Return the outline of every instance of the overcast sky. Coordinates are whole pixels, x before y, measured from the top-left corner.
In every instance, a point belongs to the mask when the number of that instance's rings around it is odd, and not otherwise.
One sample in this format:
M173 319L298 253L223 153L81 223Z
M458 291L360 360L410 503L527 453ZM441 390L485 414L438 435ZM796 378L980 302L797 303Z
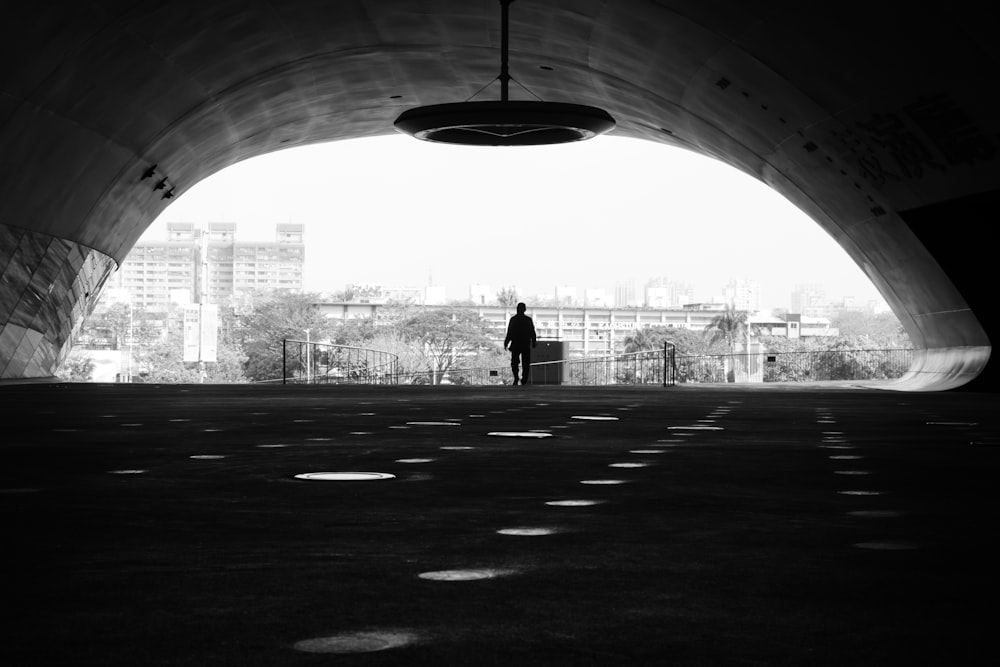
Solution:
M580 143L549 147L471 148L431 144L400 135L338 142L281 151L240 163L199 182L170 205L145 233L143 240L164 240L166 221L236 221L238 240L273 240L275 223L304 223L306 244L305 287L311 291L340 291L348 282L402 286L445 285L448 299L468 298L469 283L521 286L525 294L552 294L556 285L613 290L616 283L633 280L639 289L650 276L661 276L692 283L699 301L719 295L729 278L754 278L760 283L762 308L787 307L791 290L798 283L821 283L833 300L849 294L862 302L881 298L862 272L819 226L767 186L715 160L650 142L607 136Z

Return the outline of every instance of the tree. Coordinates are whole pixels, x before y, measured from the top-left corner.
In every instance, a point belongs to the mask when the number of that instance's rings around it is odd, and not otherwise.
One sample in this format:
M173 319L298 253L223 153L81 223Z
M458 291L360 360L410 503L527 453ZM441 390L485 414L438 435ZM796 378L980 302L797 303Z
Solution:
M262 295L256 299L252 310L241 317L237 328L236 337L247 357L244 373L249 380L274 380L282 377L282 339L321 341L329 340L337 324L324 316L316 305L320 299L319 295L308 293L293 293L285 291L276 291ZM298 367L297 357L293 367Z
M183 361L184 344L182 312L176 311L168 320L164 336L139 348L136 354L139 381L149 383L202 383L200 363ZM246 381L243 369L247 358L236 341L232 327L232 316L221 309L220 325L217 347L217 362L205 362L205 383L241 383Z
M406 338L400 330L392 329L380 330L368 344L372 349L379 350L395 355L398 363L397 371L404 375L425 370L425 358L417 345Z
M842 311L832 320L832 325L837 328L840 336L857 338L863 340L862 346L875 348L894 347L909 347L909 339L902 325L893 312L876 313L871 311Z
M675 327L655 327L654 330L660 338L661 342L666 342L670 343L674 346L677 356L689 356L702 355L708 353L708 348L704 337L697 332L690 329Z
M71 382L88 382L92 381L95 368L95 363L85 350L73 350L67 357L59 369L56 376L61 380Z
M137 366L139 370L137 381L149 383L199 383L201 379L197 362L183 362L183 327L170 327L165 337L143 348L137 355Z
M411 299L404 300L390 300L384 305L378 308L375 314L375 320L374 325L377 329L382 330L387 328L395 330L399 330L405 321L411 317L417 312L419 307L415 305Z
M99 304L87 322L87 329L92 331L97 330L103 330L102 338L107 337L109 349L119 350L128 346L131 338L131 342L134 348L139 347L153 340L158 334L158 327L154 325L153 321L158 319L159 315L146 312L142 307L132 307L128 302L116 302L109 305Z
M498 345L490 346L479 350L472 355L462 360L461 366L466 368L483 369L486 371L494 369L498 369L509 368L510 364L511 354L505 351ZM478 378L478 383L483 384L501 384L505 382L502 376L491 377L487 375Z
M661 338L650 326L645 328L632 330L623 340L623 352L630 353L656 349L662 346Z
M708 345L704 336L696 331L678 327L654 326L634 331L623 339L625 353L646 350L661 350L666 342L673 346L677 382L704 381L711 381L714 374L711 368L707 368L703 356L708 353Z
M113 344L112 349L117 350L124 346L129 332L131 322L134 328L135 311L131 309L130 304L120 302L111 304L99 317L100 321L110 330L113 340Z
M365 318L346 319L337 323L331 331L331 342L338 345L364 347L376 336L375 324L372 318Z
M516 306L519 301L519 296L513 287L505 287L497 292L496 299L499 306L512 308Z
M344 290L331 293L330 298L335 302L352 302L357 296L357 291L355 285L347 285Z
M811 372L811 359L808 351L814 346L806 339L790 339L784 336L774 336L767 335L758 337L767 360L773 357L773 361L766 360L763 373L763 381L768 382L778 382L799 381L808 379Z
M729 355L736 355L737 341L743 338L748 339L752 331L749 321L749 314L745 311L738 311L732 303L725 307L724 311L714 317L706 328L705 333L710 339L710 345L716 345L720 343L725 343ZM730 356L725 356L723 360L724 373L728 382L735 382L735 370L732 363L734 359Z
M245 366L248 358L239 342L238 320L231 308L220 309L218 342L217 347L217 361L206 364L206 382L217 383L246 383Z
M442 375L450 369L457 366L463 357L496 346L489 336L489 325L474 312L462 310L442 309L420 311L404 322L401 332L407 342L411 343L422 355L422 364L429 373L433 384L438 384Z
M848 337L839 337L828 342L827 351L820 354L816 364L823 376L816 379L841 380L862 380L899 378L906 369L898 365L899 359L882 354L866 345L868 340Z
M705 333L709 338L710 345L724 342L730 353L735 353L737 341L746 336L748 324L748 313L744 311L739 311L731 304L726 306L724 311L714 317L706 328Z

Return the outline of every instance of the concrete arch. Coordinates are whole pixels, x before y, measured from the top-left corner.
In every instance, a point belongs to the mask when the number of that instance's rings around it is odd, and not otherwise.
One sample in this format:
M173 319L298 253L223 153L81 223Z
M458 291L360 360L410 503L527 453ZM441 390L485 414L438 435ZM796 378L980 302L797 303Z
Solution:
M511 8L511 71L517 80L541 98L602 106L618 119L617 134L678 146L715 157L771 185L825 228L871 278L902 321L919 352L902 388L927 389L996 385L988 359L996 320L989 303L987 224L999 202L1000 98L992 85L999 54L985 10L902 14L869 4L819 7L772 2L693 3L669 0L518 0ZM170 202L204 177L241 160L290 146L391 133L394 117L411 106L465 100L497 75L500 9L496 0L372 0L255 2L55 3L43 1L24 5L0 30L0 377L50 376L68 350L72 332L90 311L105 281L148 225Z

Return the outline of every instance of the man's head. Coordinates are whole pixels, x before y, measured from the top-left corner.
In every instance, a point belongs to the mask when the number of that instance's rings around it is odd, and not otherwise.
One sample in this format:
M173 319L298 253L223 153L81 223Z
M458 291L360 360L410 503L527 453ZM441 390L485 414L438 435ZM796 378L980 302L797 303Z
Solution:
M522 302L517 304L516 309L518 314L522 314L526 312L526 307L525 303Z

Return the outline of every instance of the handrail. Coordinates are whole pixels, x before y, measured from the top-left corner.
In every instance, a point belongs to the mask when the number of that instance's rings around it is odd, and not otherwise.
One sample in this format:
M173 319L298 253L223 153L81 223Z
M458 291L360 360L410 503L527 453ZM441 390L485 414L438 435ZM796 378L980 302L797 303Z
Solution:
M675 384L675 373L670 372L675 369L676 346L672 343L664 341L662 350L646 350L593 357L573 358L541 362L531 362L531 368L557 364L608 364L613 363L617 365L621 364L623 359L626 364L630 359L636 362L643 357L658 357L661 353L663 362L662 387Z
M386 351L360 347L294 339L282 339L282 383L287 384L290 378L293 382L316 383L335 383L396 384L398 380L398 355ZM296 368L292 370L304 371L304 375L289 375L290 360ZM290 344L298 347L298 354L290 356L289 351Z
M674 344L666 343L663 348L595 357L580 357L550 361L533 362L531 376L534 383L580 385L661 384L665 387L683 383L735 383L897 379L907 372L914 352L909 348L882 348L817 350L678 356ZM397 355L369 348L284 339L281 382L356 384L437 384L496 385L511 384L511 367L454 368L400 372ZM288 347L298 346L298 354L289 354ZM561 366L555 373L543 371ZM296 367L289 373L289 364Z
M678 383L775 382L894 379L904 376L909 368L912 358L912 348L850 348L850 349L804 350L784 352L760 352L708 355L676 356L676 375Z

